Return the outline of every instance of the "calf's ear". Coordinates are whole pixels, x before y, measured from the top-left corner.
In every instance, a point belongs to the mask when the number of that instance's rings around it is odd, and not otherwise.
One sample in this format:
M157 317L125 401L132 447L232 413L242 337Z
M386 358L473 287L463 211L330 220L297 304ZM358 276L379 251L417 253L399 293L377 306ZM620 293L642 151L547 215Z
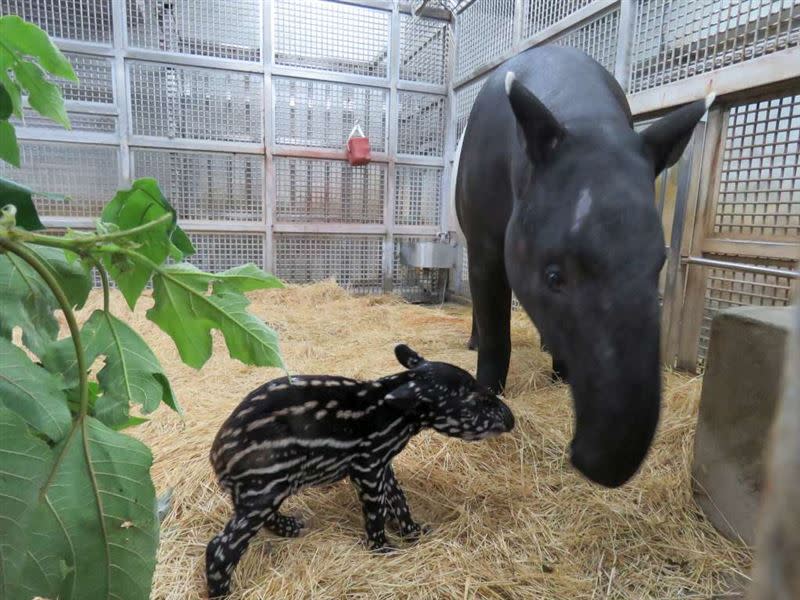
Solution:
M411 369L425 362L425 359L405 344L398 344L395 348L395 355L400 364L407 368Z
M715 94L711 93L706 98L696 101L674 110L658 120L640 134L646 149L654 165L656 176L666 168L670 167L678 161L689 141L694 128L714 101Z
M415 386L413 381L399 386L384 396L384 400L388 405L407 413L414 413L423 400L419 392L419 388Z

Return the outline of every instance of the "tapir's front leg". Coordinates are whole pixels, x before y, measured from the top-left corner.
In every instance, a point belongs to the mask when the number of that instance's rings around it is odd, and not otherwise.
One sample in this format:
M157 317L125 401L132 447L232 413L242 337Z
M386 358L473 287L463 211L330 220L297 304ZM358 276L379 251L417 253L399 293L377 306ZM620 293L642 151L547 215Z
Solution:
M510 331L511 291L506 275L501 244L499 247L482 247L469 252L469 280L479 339L477 381L496 393L501 393L505 385L509 365L511 348Z
M380 552L387 552L393 549L388 543L385 532L385 521L388 510L385 491L384 476L384 468L379 468L373 473L362 473L350 476L356 488L361 502L368 545L370 549Z
M404 494L394 474L393 467L390 465L386 468L384 481L385 485L385 492L390 513L397 522L399 528L400 534L403 538L414 540L418 538L423 531L427 531L428 527L422 527L413 520Z

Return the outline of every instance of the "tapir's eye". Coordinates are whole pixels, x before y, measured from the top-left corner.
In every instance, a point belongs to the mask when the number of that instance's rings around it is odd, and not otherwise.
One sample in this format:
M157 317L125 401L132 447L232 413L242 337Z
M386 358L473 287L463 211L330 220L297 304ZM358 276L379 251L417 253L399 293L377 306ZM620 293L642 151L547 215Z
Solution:
M561 269L558 265L552 264L546 267L544 273L545 281L549 289L556 292L560 292L562 290L565 283L564 277Z

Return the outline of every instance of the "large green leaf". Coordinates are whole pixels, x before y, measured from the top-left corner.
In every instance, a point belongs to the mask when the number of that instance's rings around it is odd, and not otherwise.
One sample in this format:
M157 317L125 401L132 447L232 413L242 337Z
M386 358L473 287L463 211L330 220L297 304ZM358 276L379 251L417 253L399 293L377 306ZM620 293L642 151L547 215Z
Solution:
M121 231L133 229L169 215L170 217L158 226L131 235L127 240L138 245L137 252L156 265L162 265L175 247L174 240L182 245L177 250L193 250L187 236L176 227L176 213L161 192L156 181L150 178L142 178L133 182L131 189L119 191L102 212L102 221L107 224L114 224ZM152 275L152 267L143 263L129 260L125 255L111 254L104 257L105 264L132 310L138 298L146 286Z
M44 73L40 67L32 62L21 60L14 65L14 73L18 82L28 93L28 101L32 108L41 114L69 129L70 123L59 87L46 79Z
M0 120L4 120L9 119L13 111L13 103L10 95L2 81L0 81Z
M252 263L234 267L223 272L213 274L201 271L189 263L179 263L169 267L171 273L178 273L188 281L201 282L207 284L212 283L216 291L230 290L242 293L261 289L276 288L281 288L285 285L276 277L267 273Z
M0 405L15 412L21 417L34 429L43 433L52 440L57 442L65 436L72 423L66 397L61 388L58 378L48 371L30 360L24 351L9 341L0 337Z
M29 600L34 596L64 600L148 600L159 536L155 492L149 476L152 459L149 449L137 440L112 430L93 418L80 419L65 439L53 449L55 458L34 506L27 548L16 549L28 557L23 567L20 587L25 591L7 600Z
M9 119L14 111L14 104L11 100L11 96L2 81L0 81L0 119Z
M32 191L26 187L9 180L0 177L0 207L10 204L14 205L17 210L15 218L17 226L21 227L27 230L31 231L44 229L44 225L41 223L32 198Z
M241 294L228 288L208 292L209 281L213 281L213 275L202 277L184 265L168 265L160 268L153 279L153 296L155 303L146 316L172 337L184 362L192 367L199 368L208 360L212 351L211 329L218 329L223 333L230 355L244 363L262 366L283 366L278 347L277 335L262 320L247 312L248 300ZM270 279L264 281L264 287L273 287Z
M11 339L13 328L17 326L22 327L24 344L38 356L42 356L47 345L56 339L59 329L58 323L53 313L58 307L56 301L49 288L34 270L24 260L9 252L0 255L0 336ZM77 307L83 306L91 289L92 283L86 267L80 262L69 262L63 250L33 245L25 246L40 259L59 282L72 306Z
M42 29L35 25L26 21L15 15L10 15L0 18L0 36L3 40L5 45L24 55L32 56L37 58L42 67L54 75L77 82L77 78L70 63Z
M105 356L105 365L97 375L102 394L97 399L93 412L94 416L108 426L115 428L129 421L129 409L131 404L141 404L143 414L149 413L156 409L162 401L178 412L177 403L165 373L152 351L140 336L126 324L105 311L95 310L82 328L81 335L87 363L93 363L97 357ZM50 347L43 360L48 369L63 374L65 387L72 389L78 386L78 373L74 349L70 338L58 341Z
M22 575L25 559L24 551L27 547L30 521L42 485L53 460L52 452L45 442L32 435L23 419L9 409L0 406L0 597L4 600L29 599L33 597L25 588L25 583L38 588L48 583L40 575L31 572L31 580L26 582Z
M14 127L9 121L0 119L0 159L16 167L20 167L20 161L19 148Z
M2 59L3 54L0 48L0 83L6 92L11 103L12 107L12 114L20 118L22 117L22 96L18 84L7 74L7 68L2 65L3 60Z

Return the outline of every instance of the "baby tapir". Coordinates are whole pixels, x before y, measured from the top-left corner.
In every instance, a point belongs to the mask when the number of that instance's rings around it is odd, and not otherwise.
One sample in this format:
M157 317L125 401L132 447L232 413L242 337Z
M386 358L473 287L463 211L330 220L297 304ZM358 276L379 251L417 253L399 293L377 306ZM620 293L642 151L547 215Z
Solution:
M211 598L227 595L232 572L253 537L263 526L277 536L298 537L304 525L299 519L279 513L280 505L290 496L307 487L332 483L349 476L357 489L362 506L369 547L380 552L389 549L384 528L387 517L395 521L402 537L414 539L422 529L412 518L403 493L393 473L391 461L422 428L430 427L447 435L467 440L478 440L513 430L514 418L511 411L501 399L477 383L469 373L451 364L427 361L404 344L394 348L398 361L409 370L373 381L361 381L335 376L297 376L273 380L250 393L223 425L212 446L211 461L220 483L232 496L235 512L223 531L209 542L206 553L207 581Z

